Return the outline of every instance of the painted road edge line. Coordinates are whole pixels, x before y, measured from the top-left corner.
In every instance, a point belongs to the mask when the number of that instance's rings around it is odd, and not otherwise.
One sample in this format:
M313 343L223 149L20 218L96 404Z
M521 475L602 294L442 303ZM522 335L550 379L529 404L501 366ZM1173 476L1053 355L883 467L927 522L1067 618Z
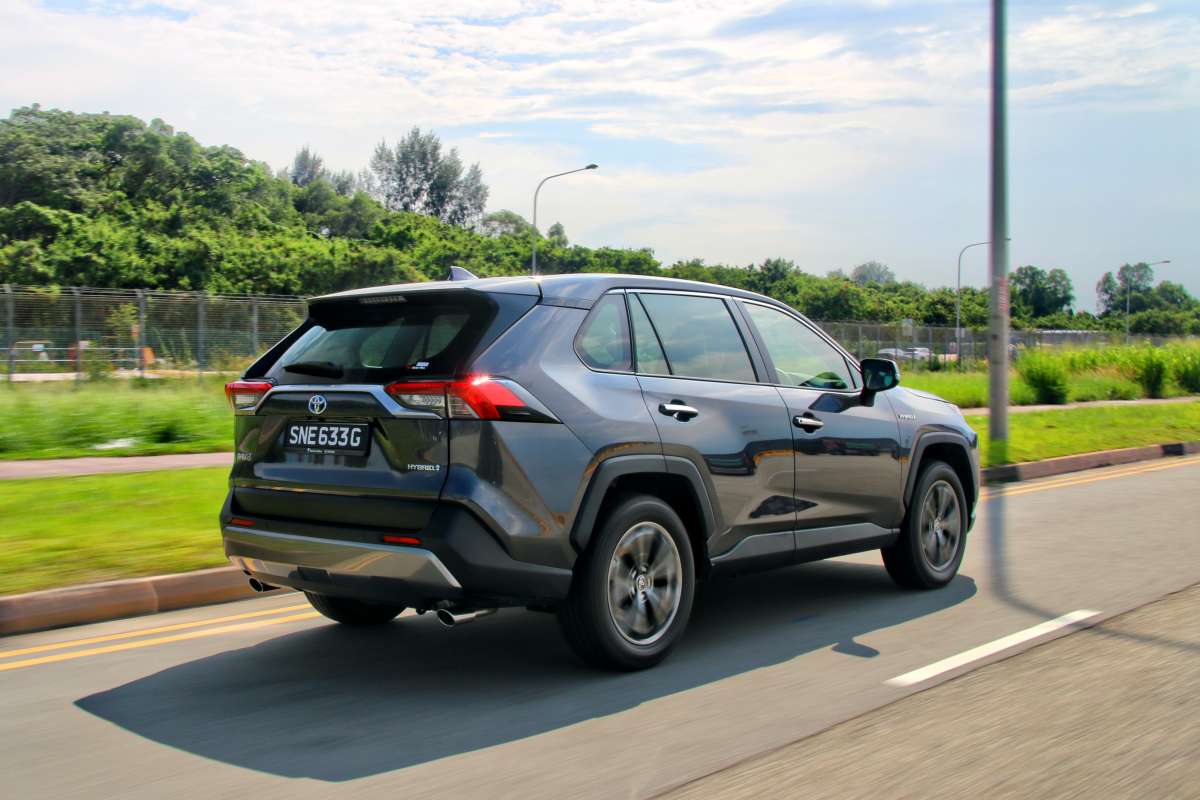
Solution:
M1081 609L1001 638L888 680L884 683L896 687L909 687L1007 650L1026 642L1039 638L1066 628L1077 626L1081 623L1099 616L1103 612L1087 609Z

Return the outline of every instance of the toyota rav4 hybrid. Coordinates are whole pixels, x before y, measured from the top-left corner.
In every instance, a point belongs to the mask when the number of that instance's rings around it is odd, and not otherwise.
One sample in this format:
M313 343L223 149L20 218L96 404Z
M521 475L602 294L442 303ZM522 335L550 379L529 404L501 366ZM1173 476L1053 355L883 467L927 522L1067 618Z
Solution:
M933 589L947 584L959 568L979 491L977 440L956 407L934 396L902 388L894 361L854 358L796 311L767 297L731 288L671 279L598 274L480 279L464 279L347 291L310 300L308 319L226 387L236 420L236 455L221 521L226 553L258 589L285 586L302 590L319 613L344 624L377 626L408 607L454 625L514 605L556 613L567 642L588 663L619 669L645 668L660 661L684 633L700 580L877 549L891 578L907 589Z

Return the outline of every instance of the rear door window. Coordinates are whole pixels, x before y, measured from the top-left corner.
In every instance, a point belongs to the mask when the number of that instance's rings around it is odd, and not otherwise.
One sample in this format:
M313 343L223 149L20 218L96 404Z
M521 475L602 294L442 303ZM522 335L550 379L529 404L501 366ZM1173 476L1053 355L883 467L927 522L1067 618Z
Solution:
M637 295L630 295L629 299L632 322L637 371L646 374L670 375L670 369L657 336L640 300Z
M672 375L725 381L754 382L756 377L746 346L725 302L719 298L678 294L638 293L661 344Z

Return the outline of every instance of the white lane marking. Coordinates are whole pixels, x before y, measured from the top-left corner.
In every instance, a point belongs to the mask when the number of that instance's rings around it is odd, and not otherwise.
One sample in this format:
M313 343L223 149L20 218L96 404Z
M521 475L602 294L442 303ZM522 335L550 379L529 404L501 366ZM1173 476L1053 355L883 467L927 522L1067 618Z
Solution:
M887 685L899 687L908 687L1021 644L1098 616L1102 612L1086 609L1081 609L963 652L924 667L885 681Z

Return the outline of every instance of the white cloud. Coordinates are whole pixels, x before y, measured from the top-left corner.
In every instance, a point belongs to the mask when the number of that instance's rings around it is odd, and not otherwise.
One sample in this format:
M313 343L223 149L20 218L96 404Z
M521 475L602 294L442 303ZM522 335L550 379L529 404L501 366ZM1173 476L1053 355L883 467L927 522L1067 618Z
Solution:
M307 142L337 167L360 167L379 138L394 138L413 125L444 131L468 160L483 163L495 205L528 213L528 195L538 176L606 155L599 173L563 181L547 191L546 219L562 218L573 238L590 243L648 244L668 258L698 255L742 263L778 252L822 270L861 258L951 250L950 242L922 247L917 240L934 199L895 197L893 212L864 210L865 202L904 176L938 175L946 186L967 180L944 165L982 157L988 69L986 10L936 1L786 4L765 0L678 0L658 3L603 0L366 0L349 4L312 0L168 0L94 3L88 13L51 11L30 0L9 0L0 7L0 101L159 116L209 143L233 143L252 156L280 166ZM1200 106L1200 21L1167 5L1122 2L1019 9L1011 14L1012 103L1049 112L1171 113ZM672 151L700 154L686 170L655 163ZM781 24L747 24L746 19L774 12L799 15ZM720 35L734 22L744 26L741 36ZM978 203L950 215L979 214ZM983 166L968 179L982 188Z

